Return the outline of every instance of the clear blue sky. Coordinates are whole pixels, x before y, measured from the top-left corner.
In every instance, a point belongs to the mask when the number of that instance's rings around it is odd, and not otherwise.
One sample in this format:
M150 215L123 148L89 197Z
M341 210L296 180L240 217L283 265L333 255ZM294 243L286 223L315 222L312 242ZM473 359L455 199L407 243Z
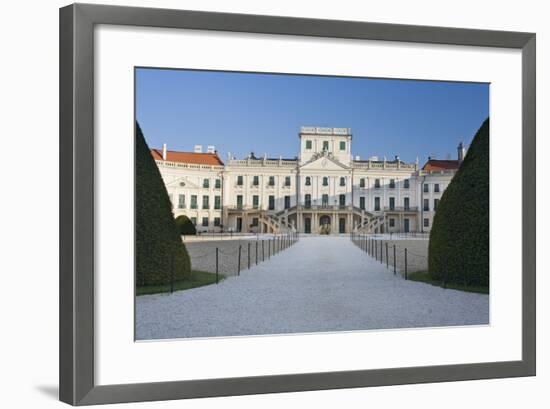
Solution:
M228 151L240 159L252 151L258 156L267 153L269 157L295 157L299 152L299 126L344 127L353 129L352 152L364 158L374 155L391 159L398 154L403 161L412 162L418 157L422 163L430 155L444 160L449 153L454 160L459 141L469 144L478 128L489 113L489 84L335 77L263 74L155 69L136 69L136 115L150 148L159 148L166 142L169 150L192 151L194 144L215 145L222 159L226 159Z

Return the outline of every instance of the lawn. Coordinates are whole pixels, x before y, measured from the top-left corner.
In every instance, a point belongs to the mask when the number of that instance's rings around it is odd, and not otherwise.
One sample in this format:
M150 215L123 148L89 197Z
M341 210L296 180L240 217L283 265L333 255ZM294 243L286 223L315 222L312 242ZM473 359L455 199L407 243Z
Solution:
M208 272L193 270L191 274L191 278L187 280L174 281L174 291L186 290L189 289L217 283L216 282L216 274ZM137 287L136 290L136 295L140 296L141 295L153 294L171 292L171 287L169 283L164 285L156 285ZM226 277L220 274L219 277L219 281L221 281Z
M457 290L468 292L480 293L485 294L489 294L489 288L482 286L470 286L448 283L444 287L443 283L432 279L427 271L423 271L419 272L408 273L408 279L414 281L422 282L436 286Z

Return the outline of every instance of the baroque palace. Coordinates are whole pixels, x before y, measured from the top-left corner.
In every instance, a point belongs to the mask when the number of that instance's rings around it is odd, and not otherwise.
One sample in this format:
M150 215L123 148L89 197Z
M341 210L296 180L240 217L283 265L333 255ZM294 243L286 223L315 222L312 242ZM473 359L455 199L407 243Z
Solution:
M204 153L201 145L196 145L193 152L179 152L167 150L166 144L160 149L151 150L164 181L173 206L175 217L183 214L189 217L200 231L218 231L275 233L297 231L304 233L342 234L354 231L372 233L397 232L429 232L441 196L459 167L466 150L460 142L457 160L440 160L430 159L419 169L418 158L415 163L405 163L397 156L392 161L371 156L367 161L352 155L352 134L350 128L301 127L299 135L300 155L295 159L258 157L251 153L246 159L238 160L229 155L226 164L221 160L212 145Z

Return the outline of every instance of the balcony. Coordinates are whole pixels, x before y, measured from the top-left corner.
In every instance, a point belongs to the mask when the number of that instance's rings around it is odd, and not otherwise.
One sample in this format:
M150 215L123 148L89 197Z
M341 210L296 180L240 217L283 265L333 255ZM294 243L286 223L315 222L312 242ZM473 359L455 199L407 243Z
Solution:
M407 206L396 206L394 207L384 207L384 212L397 213L409 212L414 213L418 211L418 207L414 206L415 207Z
M352 210L352 206L350 205L342 205L336 204L338 205L322 204L318 205L306 203L306 204L297 206L299 210L344 210L349 211L347 210Z

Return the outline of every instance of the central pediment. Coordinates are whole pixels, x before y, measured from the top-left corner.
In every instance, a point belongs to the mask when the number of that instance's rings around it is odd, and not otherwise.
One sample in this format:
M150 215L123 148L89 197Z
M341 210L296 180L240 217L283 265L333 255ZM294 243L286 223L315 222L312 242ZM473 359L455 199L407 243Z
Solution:
M193 189L200 188L200 186L190 180L186 177L180 177L175 179L170 182L166 183L167 186L180 187L184 187L189 189Z
M331 171L335 171L348 170L349 168L334 158L327 156L323 156L313 159L306 163L301 166L301 170L314 170Z

